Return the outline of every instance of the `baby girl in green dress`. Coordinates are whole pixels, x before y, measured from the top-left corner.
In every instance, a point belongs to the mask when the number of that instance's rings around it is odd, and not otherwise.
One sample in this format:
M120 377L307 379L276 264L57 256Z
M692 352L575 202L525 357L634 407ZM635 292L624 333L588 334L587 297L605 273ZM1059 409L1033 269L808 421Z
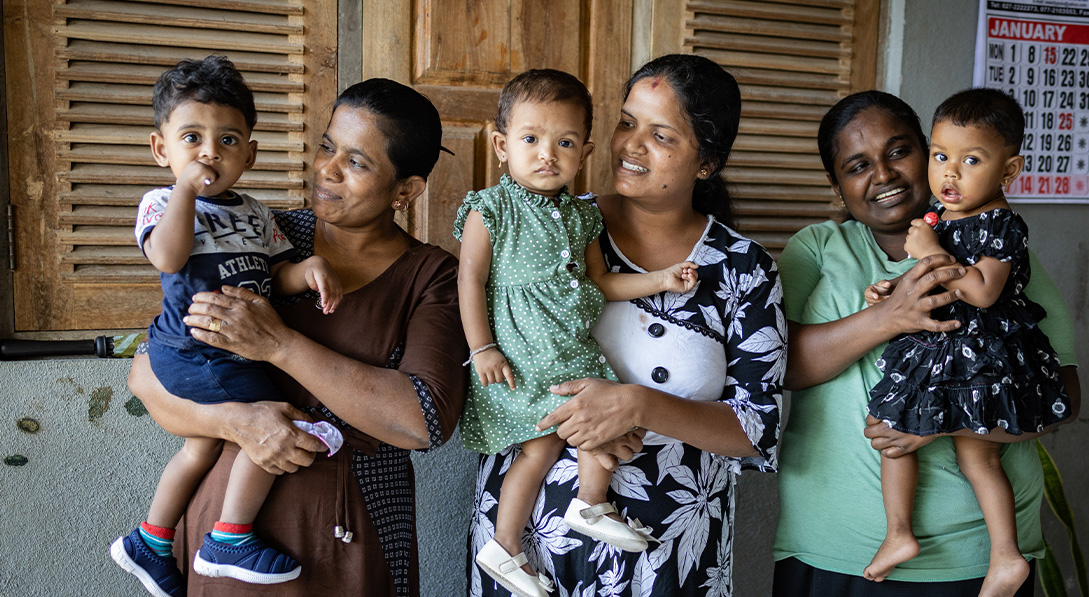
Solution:
M522 552L521 537L545 476L567 446L552 429L536 430L537 422L568 398L550 393L549 386L584 377L617 378L589 332L607 301L625 301L666 291L686 293L697 284L696 265L688 261L647 274L623 274L608 272L598 242L603 226L600 212L590 200L572 197L567 188L594 147L590 139L592 105L589 91L573 75L550 69L530 70L512 79L502 90L491 142L500 162L507 163L509 172L496 187L469 193L458 212L454 234L461 242L459 285L460 309L475 375L461 424L462 441L468 449L491 455L520 442L522 450L510 466L501 489L494 537L478 553L477 562L487 574L516 595L539 596L552 589L546 577L535 577ZM613 473L604 464L582 450L578 451L579 489L564 517L570 528L628 551L646 550L648 530L634 521L623 522L605 496Z

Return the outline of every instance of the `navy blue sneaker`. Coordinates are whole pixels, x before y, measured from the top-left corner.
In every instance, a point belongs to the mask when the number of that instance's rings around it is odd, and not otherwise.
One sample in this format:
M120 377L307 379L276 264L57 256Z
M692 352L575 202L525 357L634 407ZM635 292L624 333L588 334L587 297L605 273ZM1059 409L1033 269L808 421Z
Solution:
M244 545L236 546L214 540L208 532L204 537L203 544L194 559L194 571L204 576L215 577L227 577L254 584L273 584L286 582L297 578L301 572L301 566L292 558L256 539Z
M147 590L157 597L186 597L186 582L177 565L176 559L172 556L164 558L154 553L146 544L136 528L130 535L118 538L111 546L111 557L121 568L137 577Z

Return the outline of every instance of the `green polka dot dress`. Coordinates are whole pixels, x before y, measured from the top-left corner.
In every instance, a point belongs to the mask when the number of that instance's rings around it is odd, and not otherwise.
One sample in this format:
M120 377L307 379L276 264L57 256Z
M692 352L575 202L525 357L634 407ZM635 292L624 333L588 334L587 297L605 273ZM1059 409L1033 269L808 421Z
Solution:
M604 229L600 212L592 202L572 197L565 189L554 199L531 193L504 174L499 185L477 192L470 192L457 213L454 235L460 240L469 212L479 211L492 240L492 263L486 290L490 323L496 342L512 367L517 389L512 392L505 383L482 386L473 366L470 392L461 421L461 437L465 448L492 455L513 444L554 432L554 428L540 433L533 428L538 421L569 398L552 394L548 388L554 384L585 377L617 379L589 330L604 308L604 296L586 275L585 249Z

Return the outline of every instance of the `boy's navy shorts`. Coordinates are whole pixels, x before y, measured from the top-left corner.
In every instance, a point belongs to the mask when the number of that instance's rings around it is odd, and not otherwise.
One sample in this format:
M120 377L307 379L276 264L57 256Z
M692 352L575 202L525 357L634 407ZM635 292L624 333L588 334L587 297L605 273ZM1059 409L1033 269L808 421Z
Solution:
M200 403L243 402L253 402L265 400L281 400L279 392L267 375L266 364L248 360L228 352L208 346L198 350L172 347L152 340L148 344L148 353L152 369L158 379L171 394Z

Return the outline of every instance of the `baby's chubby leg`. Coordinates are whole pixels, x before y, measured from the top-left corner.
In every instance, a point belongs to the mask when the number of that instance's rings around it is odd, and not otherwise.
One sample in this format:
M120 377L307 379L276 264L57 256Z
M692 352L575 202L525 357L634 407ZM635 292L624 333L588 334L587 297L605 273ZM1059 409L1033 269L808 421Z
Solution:
M1014 497L1011 484L1001 464L1000 453L1001 444L972 438L954 437L959 467L972 486L987 526L991 546L988 570L979 597L1012 597L1025 581L1030 571L1028 563L1021 554L1017 541L1017 536Z
M523 442L521 452L514 460L507 472L500 491L495 532L495 540L512 556L522 553L521 537L528 521L545 476L559 458L567 443L553 433ZM531 575L536 573L527 565L522 568Z
M887 523L886 536L871 562L864 570L863 576L870 581L882 582L896 566L917 556L920 550L918 541L914 535L912 525L912 518L918 475L918 466L916 454L909 454L894 459L881 456L881 479L882 495Z
M578 461L579 487L577 498L591 506L607 502L607 493L612 477L612 470L604 467L602 463L592 454L580 449L577 452ZM623 522L618 513L613 512L605 515L615 520Z
M176 527L190 500L203 478L217 461L222 450L223 440L207 438L186 438L182 447L169 462L162 474L148 514L147 523L156 526L171 529Z
M613 474L594 454L580 449L578 453L579 487L577 497L570 503L564 516L565 522L572 530L629 552L641 552L648 548L647 539L650 535L650 529L634 521L625 521L608 500L607 494ZM611 460L607 458L603 461L612 464Z

